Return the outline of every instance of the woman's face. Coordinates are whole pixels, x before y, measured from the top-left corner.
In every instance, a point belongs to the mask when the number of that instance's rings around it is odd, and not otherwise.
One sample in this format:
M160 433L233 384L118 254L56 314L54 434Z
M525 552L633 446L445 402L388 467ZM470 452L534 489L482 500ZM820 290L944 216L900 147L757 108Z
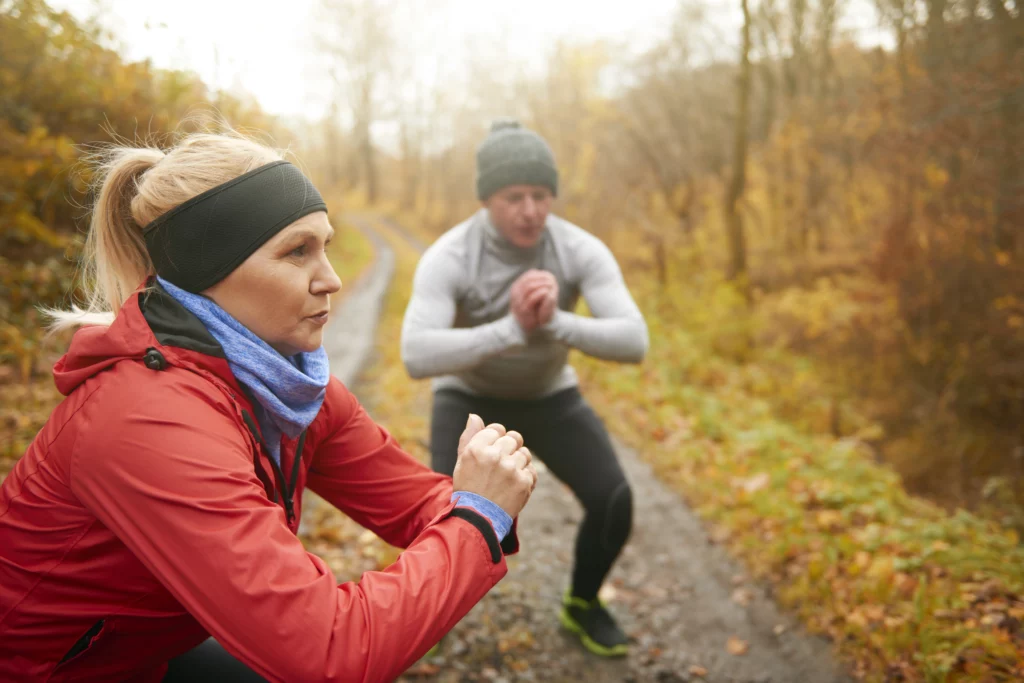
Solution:
M210 298L251 331L284 356L316 350L322 343L323 331L328 319L330 295L340 290L342 284L329 262L325 249L335 233L325 212L316 212L297 220L265 243L224 279L203 293Z

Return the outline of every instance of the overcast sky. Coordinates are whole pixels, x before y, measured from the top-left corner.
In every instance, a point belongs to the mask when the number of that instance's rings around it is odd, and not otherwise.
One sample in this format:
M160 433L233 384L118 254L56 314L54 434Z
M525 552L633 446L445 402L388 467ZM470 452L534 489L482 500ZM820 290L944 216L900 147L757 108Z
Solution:
M254 95L268 113L315 119L323 113L322 83L318 80L312 32L315 10L320 0L248 0L177 0L173 2L145 0L50 0L51 4L84 19L94 15L99 6L103 24L114 31L128 60L150 59L158 67L196 71L209 85L222 88L240 88ZM433 17L426 42L444 51L447 61L459 60L460 48L469 42L502 41L512 58L537 66L556 40L611 39L639 47L656 42L671 21L679 0L634 0L627 2L585 0L401 0L425 5ZM869 45L882 40L870 0L848 0L841 25ZM715 23L728 36L735 34L739 19L738 2L709 1Z

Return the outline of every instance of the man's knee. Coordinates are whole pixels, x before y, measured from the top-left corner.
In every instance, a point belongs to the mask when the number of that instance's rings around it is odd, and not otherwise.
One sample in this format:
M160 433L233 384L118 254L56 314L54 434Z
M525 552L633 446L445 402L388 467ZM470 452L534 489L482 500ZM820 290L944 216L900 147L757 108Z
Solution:
M610 550L619 548L624 545L630 534L632 526L633 501L631 488L624 478L607 498L605 503L604 518L602 533L602 542L605 547Z

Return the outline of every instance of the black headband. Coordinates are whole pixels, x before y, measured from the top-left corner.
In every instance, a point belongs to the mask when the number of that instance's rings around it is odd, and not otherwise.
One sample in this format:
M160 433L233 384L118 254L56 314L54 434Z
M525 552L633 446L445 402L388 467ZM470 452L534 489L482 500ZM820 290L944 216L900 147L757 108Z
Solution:
M269 239L293 222L313 212L327 210L326 204L311 182L292 164L283 160L270 163L208 190L160 216L143 229L147 249L158 275L187 291L198 293L219 282Z

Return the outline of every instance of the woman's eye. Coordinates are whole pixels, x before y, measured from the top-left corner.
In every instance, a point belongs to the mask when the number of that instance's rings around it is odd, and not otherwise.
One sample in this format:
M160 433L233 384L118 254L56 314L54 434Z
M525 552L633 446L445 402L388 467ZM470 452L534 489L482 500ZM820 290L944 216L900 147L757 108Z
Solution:
M306 245L304 244L297 247L290 252L289 253L290 256L294 256L299 257L304 256L306 252Z

